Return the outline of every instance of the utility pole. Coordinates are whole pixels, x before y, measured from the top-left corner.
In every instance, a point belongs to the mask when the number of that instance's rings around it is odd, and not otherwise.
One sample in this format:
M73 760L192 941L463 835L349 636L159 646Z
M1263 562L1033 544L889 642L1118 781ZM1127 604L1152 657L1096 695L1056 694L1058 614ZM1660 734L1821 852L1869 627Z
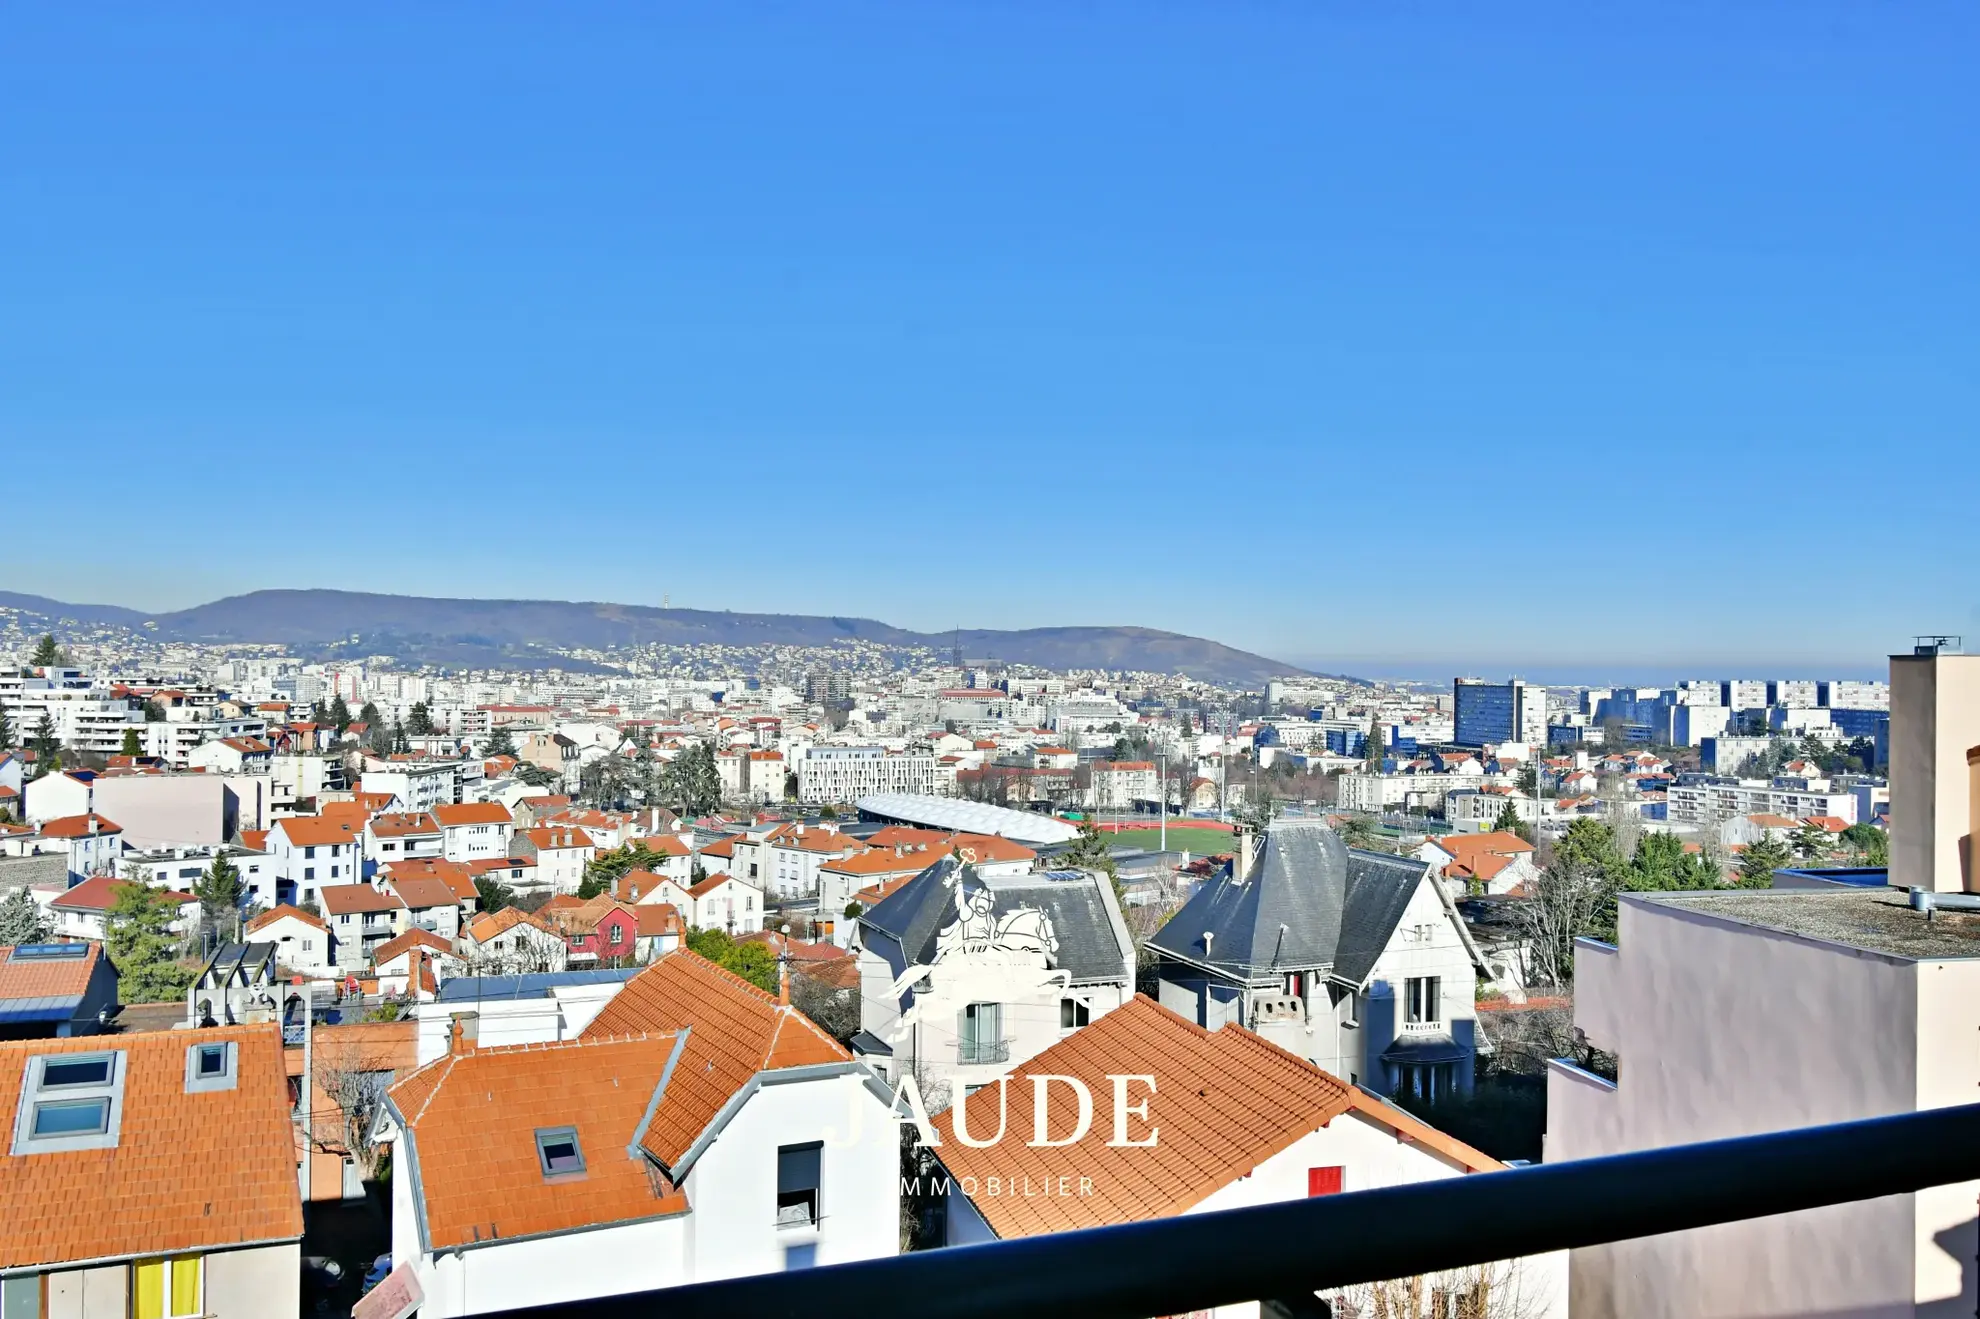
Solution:
M1167 797L1166 752L1158 752L1158 791L1160 799L1160 851L1166 854Z

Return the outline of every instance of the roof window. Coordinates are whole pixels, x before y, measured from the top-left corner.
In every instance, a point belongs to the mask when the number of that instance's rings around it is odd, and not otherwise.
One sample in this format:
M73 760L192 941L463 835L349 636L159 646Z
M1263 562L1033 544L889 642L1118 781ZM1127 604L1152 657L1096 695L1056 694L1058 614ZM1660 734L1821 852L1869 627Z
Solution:
M94 1053L32 1055L25 1061L20 1100L15 1117L11 1153L18 1156L115 1147L118 1141L125 1082L125 1054L119 1050Z
M194 1043L187 1048L185 1087L187 1093L199 1093L234 1089L236 1084L237 1045L231 1041Z
M541 1170L546 1179L580 1175L586 1170L576 1130L572 1126L536 1130L535 1137Z

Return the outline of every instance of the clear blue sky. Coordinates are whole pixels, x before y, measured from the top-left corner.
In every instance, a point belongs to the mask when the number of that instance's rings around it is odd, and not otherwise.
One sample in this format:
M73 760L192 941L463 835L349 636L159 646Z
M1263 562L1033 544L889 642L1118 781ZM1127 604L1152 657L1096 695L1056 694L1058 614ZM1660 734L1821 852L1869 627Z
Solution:
M923 627L1132 622L1189 631L1321 666L1812 668L1869 665L1918 630L1980 631L1972 514L1979 491L1980 8L1969 4L853 4L771 5L11 5L0 16L0 429L9 491L0 587L160 609L276 584L863 614Z

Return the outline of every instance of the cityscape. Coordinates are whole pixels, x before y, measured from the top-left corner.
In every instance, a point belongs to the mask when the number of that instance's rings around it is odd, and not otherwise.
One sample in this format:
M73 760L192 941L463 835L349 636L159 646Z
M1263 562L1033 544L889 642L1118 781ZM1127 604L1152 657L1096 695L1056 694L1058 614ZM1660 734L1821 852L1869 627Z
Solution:
M1147 5L537 5L146 8L0 9L0 245L10 256L0 344L0 1119L0 1319L997 1319L1947 1319L1980 1313L1980 610L1972 589L1975 123L1980 11L1952 4L1661 9Z

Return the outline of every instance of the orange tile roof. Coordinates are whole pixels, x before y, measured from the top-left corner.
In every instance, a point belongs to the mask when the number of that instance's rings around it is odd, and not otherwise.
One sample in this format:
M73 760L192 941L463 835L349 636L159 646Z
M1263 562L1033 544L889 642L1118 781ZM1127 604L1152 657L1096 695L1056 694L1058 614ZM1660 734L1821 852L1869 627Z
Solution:
M1808 817L1804 820L1803 824L1813 824L1831 833L1840 833L1849 827L1848 822L1838 817L1822 815Z
M683 948L664 955L626 984L583 1032L583 1039L691 1028L688 1045L641 1145L664 1165L672 1169L725 1104L752 1077L764 1070L848 1061L851 1055L807 1018L736 975Z
M251 851L262 852L266 850L266 843L269 830L244 830L240 831L241 845Z
M429 812L396 812L380 814L372 817L368 827L375 836L383 838L390 837L394 838L422 834L437 834L441 832L439 824Z
M1239 1026L1208 1031L1139 995L1014 1070L1008 1094L1014 1113L1003 1142L973 1149L954 1138L955 1109L934 1118L941 1161L956 1178L1006 1177L1019 1151L1028 1175L1090 1178L1094 1194L1084 1197L981 1197L973 1203L1000 1238L1080 1229L1181 1213L1307 1135L1352 1110L1466 1168L1484 1170L1503 1166L1482 1153L1442 1135ZM1113 1148L1111 1110L1100 1111L1082 1140L1056 1149L1029 1149L1031 1074L1079 1077L1091 1088L1098 1109L1112 1100L1111 1074L1155 1075L1157 1090L1131 1089L1130 1100L1148 1099L1148 1120L1130 1119L1130 1139L1159 1129L1157 1146ZM1069 1136L1074 1115L1070 1103L1053 1109L1051 1136ZM972 1121L977 1130L995 1129L986 1107ZM995 1089L978 1092L994 1104Z
M280 904L275 907L254 917L245 927L245 933L252 934L280 919L286 918L297 920L327 933L329 928L321 918L299 907L289 904Z
M673 1033L611 1038L588 1034L579 1041L466 1050L440 1058L390 1088L388 1099L412 1137L430 1245L439 1249L684 1213L687 1198L628 1151L677 1044ZM584 1172L546 1179L539 1161L535 1132L562 1126L576 1130Z
M456 906L460 900L453 885L438 876L394 875L387 878L387 885L409 909L448 907Z
M452 955L452 945L438 935L422 929L413 928L385 942L372 952L373 965L382 965L410 949L421 948Z
M322 909L329 915L338 915L383 912L403 909L404 903L396 896L364 883L326 885L319 890Z
M539 827L520 831L539 851L590 848L595 848L595 842L584 830L569 826L553 827Z
M670 934L682 934L685 928L681 913L674 905L666 903L646 903L633 907L638 922L637 933L639 937L652 937Z
M12 946L0 945L0 1001L40 998L59 998L79 996L86 992L89 980L102 954L101 945L89 941L82 956L11 961Z
M882 901L914 878L916 874L904 874L897 877L888 879L879 884L866 887L853 895L853 901L868 909Z
M446 885L455 898L462 900L477 897L473 879L476 863L450 861L437 857L422 857L387 863L380 871L386 879L395 883L417 880L434 880ZM513 866L517 864L507 858L492 859L495 866Z
M498 802L476 802L433 807L432 815L442 827L512 823L512 817L507 808Z
M873 849L827 862L820 866L820 871L853 876L871 876L904 873L917 873L935 862L944 852L936 850L910 850L900 855L890 847Z
M137 886L134 882L118 880L108 876L93 876L57 895L51 904L54 908L93 911L108 911L119 891ZM170 890L154 890L160 897L183 905L198 901L194 895Z
M41 836L52 838L79 838L97 834L114 834L122 832L121 827L102 816L93 812L88 814L55 818L45 821L40 827ZM96 825L92 831L91 822Z
M465 932L472 943L483 943L504 933L518 925L528 924L553 937L559 937L556 930L544 919L515 907L507 907L497 912L476 914L468 923Z
M944 831L899 825L887 825L865 839L869 846L876 848L890 848L900 845L915 845L932 846L945 841L950 835Z
M1796 821L1772 813L1757 813L1744 817L1749 821L1760 827L1768 829L1791 829L1796 827Z
M964 860L972 863L1023 862L1036 860L1038 854L1034 850L1000 836L971 833L959 833L947 841L947 848L961 855Z
M298 816L277 820L270 831L281 831L292 846L334 845L354 842L361 823L355 824L349 820L322 816Z
M104 1260L300 1238L303 1231L296 1159L279 1028L269 1025L0 1043L0 1112L15 1114L31 1056L116 1051L125 1055L124 1100L117 1147L0 1158L0 1267L13 1268L87 1260ZM187 1048L193 1043L235 1043L238 1081L234 1089L185 1093Z

